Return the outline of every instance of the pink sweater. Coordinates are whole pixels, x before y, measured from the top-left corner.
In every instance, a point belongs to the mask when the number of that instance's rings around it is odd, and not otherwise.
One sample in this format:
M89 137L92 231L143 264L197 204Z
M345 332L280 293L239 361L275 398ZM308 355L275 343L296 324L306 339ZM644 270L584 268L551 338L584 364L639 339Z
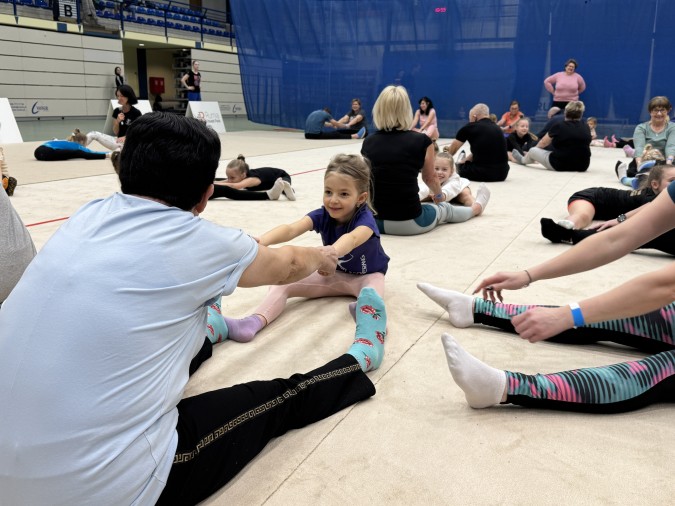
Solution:
M586 86L584 79L576 72L571 75L567 75L564 71L552 75L545 80L544 84L547 90L553 94L554 101L559 101L564 102L575 101L579 99L579 94L585 90Z

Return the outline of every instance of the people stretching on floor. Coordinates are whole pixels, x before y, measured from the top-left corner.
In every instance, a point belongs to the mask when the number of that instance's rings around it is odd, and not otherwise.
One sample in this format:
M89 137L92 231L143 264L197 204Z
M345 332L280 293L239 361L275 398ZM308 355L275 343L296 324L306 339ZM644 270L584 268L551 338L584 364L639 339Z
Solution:
M511 153L517 163L524 165L534 162L538 162L548 170L561 171L572 171L583 172L587 170L590 164L591 153L590 148L591 135L587 124L581 121L585 107L582 101L570 101L565 108L564 121L554 124L551 128L526 155L522 155L517 151ZM546 149L549 145L553 147L551 151Z
M434 169L435 152L430 138L423 134L409 130L412 120L412 107L405 87L392 85L385 88L380 94L373 108L373 118L378 131L366 138L363 143L361 153L372 163L374 195L374 207L377 211L377 223L380 233L399 235L415 235L425 233L444 223L454 223L466 221L480 214L487 204L489 193L485 187L479 188L475 203L471 207L455 206L446 202ZM421 169L421 178L429 188L433 203L420 203L417 182ZM499 128L495 126L503 144L504 139Z
M529 118L523 117L513 125L514 130L507 138L507 151L509 161L518 163L517 162L512 153L514 150L519 152L521 156L525 156L531 148L535 147L538 141L538 137L529 131L530 123Z
M621 258L636 248L675 227L675 181L631 220L582 242L553 259L523 271L498 273L482 280L474 292L482 292L483 300L423 283L418 287L449 312L451 323L461 327L477 322L513 330L523 339L533 343L548 339L566 343L583 344L604 341L614 342L655 354L644 359L606 366L549 374L528 375L492 368L469 354L447 333L442 338L451 374L465 394L468 404L475 408L485 408L499 403L516 404L530 407L601 413L625 412L659 402L675 402L675 264L671 263L655 271L637 277L600 295L559 307L502 305L502 290L520 289L534 282L587 271Z
M251 341L260 330L274 321L283 312L288 298L293 297L314 298L336 296L356 296L365 287L372 287L380 296L384 296L384 278L387 271L389 259L381 246L380 235L373 214L370 201L371 171L367 162L359 155L336 155L330 162L324 175L323 206L311 212L296 222L278 226L263 234L258 240L259 244L266 246L284 243L312 230L320 234L324 246L333 250L338 258L338 269L332 276L320 271L292 284L270 287L266 297L250 316L240 319L224 318L231 340L246 342Z
M60 161L80 158L90 160L97 160L110 158L110 152L103 152L93 151L85 146L87 143L87 136L78 129L75 129L71 135L64 140L56 140L48 141L42 144L35 149L34 154L35 158L40 161Z
M465 178L461 178L454 169L454 161L451 155L445 152L435 154L434 169L443 194L441 201L453 203L468 207L473 206L476 200L473 196L469 187L470 181ZM418 194L421 202L432 202L432 196L430 191L424 182L418 182L419 190ZM482 193L486 193L489 197L489 190L482 182L479 188L483 188Z
M470 143L472 157L457 161L457 167L459 175L473 181L493 182L506 180L509 170L508 157L505 138L500 127L490 119L490 113L487 105L478 103L469 112L469 123L461 127L452 143L443 149L454 156L466 141Z
M383 301L376 291L367 286L359 293L355 310L356 332L346 353L307 373L266 381L255 381L184 397L189 372L210 355L212 342L204 337L208 306L220 296L231 296L238 286L249 287L295 282L318 270L330 274L336 269L337 255L332 247L264 247L239 229L218 226L199 216L206 208L220 157L220 141L216 133L196 119L172 114L148 114L131 124L119 161L121 192L86 204L60 226L30 264L0 310L0 404L7 407L0 418L0 488L3 504L88 504L198 504L231 480L276 437L323 419L375 394L375 388L365 372L382 364L387 319ZM39 293L52 296L37 312L34 303Z
M419 107L415 112L411 126L412 131L423 133L430 137L435 142L439 137L439 133L437 123L437 115L431 99L425 96L418 101Z
M255 169L250 169L241 153L237 158L230 161L226 168L227 180L217 179L214 182L214 191L211 199L225 197L232 200L278 200L282 193L290 200L296 200L295 193L291 185L291 176L282 169L267 167Z
M634 191L609 188L591 188L577 192L570 197L567 218L556 222L548 218L541 218L541 231L543 236L552 242L575 244L607 228L618 225L641 210L646 205L653 200L675 180L675 167L669 165L661 164L652 168L640 189ZM656 249L675 256L675 231L669 231L640 246L639 249ZM585 229L595 219L608 221Z
M306 120L304 135L305 139L362 139L367 133L365 125L356 133L351 133L351 130L345 125L335 120L331 115L331 111L327 106L322 109L316 110L309 114Z

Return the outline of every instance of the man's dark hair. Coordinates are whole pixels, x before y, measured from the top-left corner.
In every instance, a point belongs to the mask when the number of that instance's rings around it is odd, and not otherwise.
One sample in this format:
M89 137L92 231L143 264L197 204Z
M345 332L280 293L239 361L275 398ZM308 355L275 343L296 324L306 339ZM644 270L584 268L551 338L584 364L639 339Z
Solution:
M157 199L187 211L193 209L200 201L205 191L213 183L221 152L220 139L215 131L196 119L173 114L155 112L143 115L130 125L121 155L119 176L122 192Z

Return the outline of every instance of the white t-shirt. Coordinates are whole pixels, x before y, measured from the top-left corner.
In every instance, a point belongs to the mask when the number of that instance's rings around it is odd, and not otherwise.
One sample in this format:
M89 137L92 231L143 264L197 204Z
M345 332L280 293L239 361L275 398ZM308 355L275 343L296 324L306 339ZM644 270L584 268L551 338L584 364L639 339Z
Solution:
M241 276L257 255L257 243L240 230L220 227L177 208L133 196L118 194L87 204L61 227L34 259L0 311L0 504L100 505L154 504L164 487L176 449L177 406L188 380L188 366L204 342L208 305L221 294L232 294Z
M446 202L449 202L456 197L462 190L470 185L470 181L468 179L460 177L455 171L442 187L442 191L446 196ZM430 190L422 180L418 180L419 192L420 201L430 195Z

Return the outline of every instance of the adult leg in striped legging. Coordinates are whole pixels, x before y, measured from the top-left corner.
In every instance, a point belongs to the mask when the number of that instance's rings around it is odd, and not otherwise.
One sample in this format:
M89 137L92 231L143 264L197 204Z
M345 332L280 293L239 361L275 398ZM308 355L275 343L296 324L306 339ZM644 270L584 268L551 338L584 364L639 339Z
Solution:
M548 341L570 344L591 344L603 341L617 343L652 353L675 349L675 302L653 312L630 318L600 322L568 330L548 339ZM496 327L511 333L516 333L510 318L536 306L494 303L477 297L475 298L459 292L441 289L421 282L418 287L448 312L451 323L458 327L466 327L475 323Z
M450 371L457 384L464 391L468 404L475 408L485 408L499 403L514 404L535 408L598 413L615 413L635 410L654 403L665 402L675 402L675 350L667 351L636 361L631 361L607 366L566 371L552 374L541 374L531 375L495 369L480 361L468 353L449 334L444 334L442 339Z

